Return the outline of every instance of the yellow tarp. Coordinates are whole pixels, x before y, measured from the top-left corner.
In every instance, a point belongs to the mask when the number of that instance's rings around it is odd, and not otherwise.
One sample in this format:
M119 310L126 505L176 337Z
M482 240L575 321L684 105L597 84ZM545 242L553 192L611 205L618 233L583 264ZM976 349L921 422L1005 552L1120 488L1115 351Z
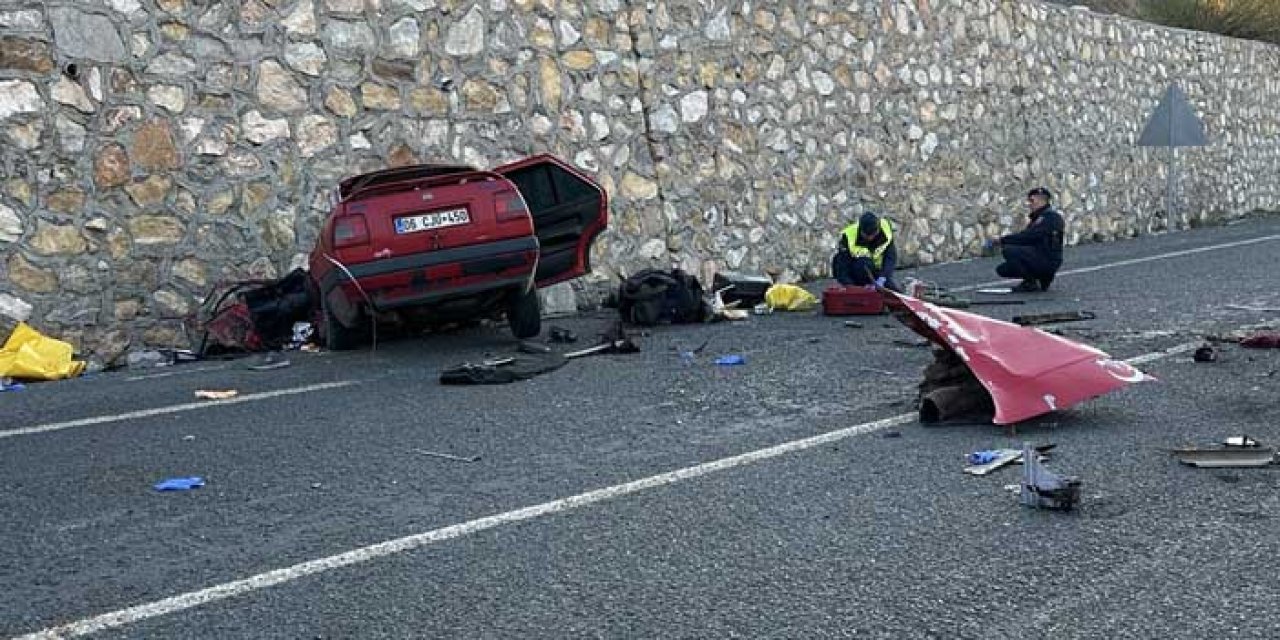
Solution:
M0 376L21 380L57 380L79 376L84 370L87 363L71 359L75 349L68 343L44 336L34 329L24 323L19 323L0 351Z
M784 284L777 284L772 286L766 291L765 298L767 305L774 310L789 311L807 311L816 307L818 300L815 296L802 288L794 285Z

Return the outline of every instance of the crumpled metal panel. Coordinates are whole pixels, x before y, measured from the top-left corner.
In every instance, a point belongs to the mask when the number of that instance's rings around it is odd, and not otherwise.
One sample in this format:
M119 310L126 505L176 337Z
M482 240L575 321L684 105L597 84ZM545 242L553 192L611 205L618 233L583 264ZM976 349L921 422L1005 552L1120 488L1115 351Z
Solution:
M994 423L1004 425L1016 423L1050 412L1064 409L1138 382L1151 381L1155 378L1095 348L1068 340L1031 327L1025 327L975 314L943 307L882 289L887 305L903 323L917 333L960 357L983 386L990 392L996 408Z

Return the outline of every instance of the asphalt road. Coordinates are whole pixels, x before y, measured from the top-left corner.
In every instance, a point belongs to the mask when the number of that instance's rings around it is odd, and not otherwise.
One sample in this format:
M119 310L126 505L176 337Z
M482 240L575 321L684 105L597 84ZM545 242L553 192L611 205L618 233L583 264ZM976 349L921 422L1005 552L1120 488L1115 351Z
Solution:
M655 328L638 337L643 353L583 359L528 382L502 386L442 387L437 376L445 365L510 353L515 343L495 327L381 343L375 352L292 354L293 367L272 372L247 371L247 361L199 363L97 376L0 394L0 631L7 638L86 620L103 638L920 637L1275 637L1280 565L1280 469L1202 471L1178 465L1163 449L1245 433L1266 442L1280 442L1280 352L1225 347L1217 364L1196 364L1184 353L1141 365L1160 380L1008 429L987 425L928 426L877 422L909 413L928 350L893 343L916 337L886 315L847 328L842 318L780 313L731 324ZM1186 344L1203 335L1275 320L1278 314L1227 309L1228 304L1280 307L1274 267L1280 260L1280 218L1266 218L1231 226L1069 249L1065 271L1052 290L1016 307L983 307L991 317L1078 309L1095 311L1098 320L1063 326L1064 334L1128 358ZM1019 481L1016 467L981 478L961 474L965 452L1024 441L1058 444L1050 468L1084 478L1084 504L1072 515L1024 509L1004 486ZM993 259L906 272L953 288L993 281ZM604 313L552 321L577 331L588 345L612 320ZM847 437L777 455L752 452L853 426ZM208 485L189 493L157 493L150 486L168 476L203 475ZM197 389L237 389L239 402L196 403ZM715 356L744 354L745 367L716 367ZM473 464L424 455L415 449L481 458ZM706 350L691 363L676 354L706 341ZM746 454L731 465L696 466Z

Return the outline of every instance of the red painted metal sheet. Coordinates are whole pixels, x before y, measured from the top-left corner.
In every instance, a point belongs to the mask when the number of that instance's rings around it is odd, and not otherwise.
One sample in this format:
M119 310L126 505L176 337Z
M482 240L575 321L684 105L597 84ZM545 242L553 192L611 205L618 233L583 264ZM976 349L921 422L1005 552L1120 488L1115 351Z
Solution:
M1057 410L1061 410L1138 382L1151 381L1155 378L1095 348L1068 340L1032 327L1024 327L972 313L941 307L921 300L882 289L886 304L900 320L915 332L959 356L992 396L996 409L994 423L1003 425L1015 423Z

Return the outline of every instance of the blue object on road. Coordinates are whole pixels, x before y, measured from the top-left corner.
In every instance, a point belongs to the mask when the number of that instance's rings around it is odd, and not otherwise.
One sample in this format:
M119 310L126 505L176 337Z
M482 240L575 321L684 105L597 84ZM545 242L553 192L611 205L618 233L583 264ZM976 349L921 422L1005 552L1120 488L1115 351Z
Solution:
M183 478L171 478L158 483L154 487L156 491L184 491L205 486L205 481L200 477L187 477Z
M999 456L999 452L994 450L986 450L968 454L966 458L967 462L972 465L981 465L989 463L993 461Z
M0 380L0 392L11 391L20 391L25 389L25 385L15 382L11 383Z
M727 356L722 356L715 361L715 364L722 366L746 365L746 361L744 357L740 355L729 355Z

